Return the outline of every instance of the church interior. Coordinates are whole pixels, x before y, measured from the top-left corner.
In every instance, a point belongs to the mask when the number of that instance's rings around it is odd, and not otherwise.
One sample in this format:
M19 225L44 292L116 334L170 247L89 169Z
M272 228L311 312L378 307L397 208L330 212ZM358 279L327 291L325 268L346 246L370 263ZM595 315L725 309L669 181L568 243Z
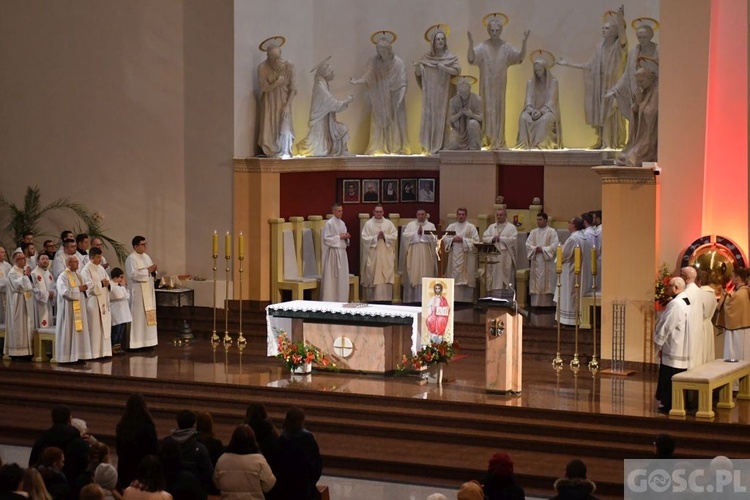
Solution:
M146 395L161 436L169 430L176 410L186 407L212 412L217 433L227 438L251 401L263 402L276 423L291 405L303 407L323 454L324 475L425 485L456 490L465 480L480 479L493 452L506 451L514 458L516 478L531 496L548 497L570 458L583 458L600 498L623 498L623 459L650 457L657 433L673 434L681 458L750 458L750 402L740 399L710 419L661 415L654 400L658 367L653 345L655 279L664 264L676 275L701 252L721 247L735 265L750 256L748 145L748 12L746 0L523 1L501 6L488 0L394 0L128 1L69 0L58 2L10 0L0 4L0 90L1 198L17 203L28 186L38 186L44 201L63 197L91 208L109 235L128 246L134 234L146 235L161 277L177 277L194 292L188 307L172 302L158 307L159 343L156 351L73 365L2 360L0 443L27 446L48 426L48 408L62 402L84 417L99 440L110 441L127 396L134 391ZM343 202L344 221L354 237L348 252L352 302L360 299L363 256L358 235L374 205L364 197L369 184L377 185L388 218L406 223L422 208L440 229L455 221L457 207L466 207L471 221L486 228L501 205L522 231L530 232L541 209L558 230L584 211L602 210L605 224L599 300L586 313L586 328L563 328L560 344L554 310L534 311L523 320L523 385L519 395L485 392L486 311L468 306L455 311L455 338L461 345L460 355L447 367L443 384L425 383L420 377L315 370L312 375L292 376L276 358L266 356L267 306L284 301L317 298L316 286L285 279L291 265L303 273L302 229L321 228L336 201ZM459 59L461 73L479 78L479 69L467 61L468 31L477 41L486 38L483 16L502 9L508 20L501 37L517 48L529 29L527 54L541 48L572 62L587 62L601 36L602 15L623 3L630 48L638 42L629 21L639 16L659 20L653 41L659 44L658 160L639 167L615 166L616 150L590 148L597 138L584 116L585 87L582 71L556 63L550 70L559 82L564 148L553 150L512 149L533 64L529 57L507 69L505 135L511 149L420 153L421 93L411 66L429 49L423 30L439 22L451 26L446 45ZM291 109L296 144L307 134L315 65L330 55L332 95L355 98L337 118L348 126L350 156L267 158L258 143L261 125L257 68L267 57L258 44L272 36L283 36L282 57L295 65L296 93ZM381 29L396 33L392 51L406 62L409 81L405 97L410 155L366 155L372 109L367 88L350 84L376 52L368 36ZM45 237L57 237L61 228L78 225L69 213L55 212L44 221ZM586 364L597 351L603 368L611 367L615 350L629 375L589 372ZM404 196L405 188L430 187L430 197ZM208 249L215 232L223 243L217 259ZM567 367L574 352L581 354L581 370ZM519 305L527 307L528 291L518 283ZM564 369L553 370L552 359L562 349ZM230 335L231 343L211 342L211 334ZM387 185L394 184L401 195L387 200ZM320 238L310 265L320 267ZM330 498L349 498L343 490L331 489ZM189 322L194 340L180 341ZM357 198L346 199L349 185L357 185ZM118 260L111 247L104 252L110 263ZM14 245L8 234L0 233L3 246ZM621 326L626 339L612 338Z

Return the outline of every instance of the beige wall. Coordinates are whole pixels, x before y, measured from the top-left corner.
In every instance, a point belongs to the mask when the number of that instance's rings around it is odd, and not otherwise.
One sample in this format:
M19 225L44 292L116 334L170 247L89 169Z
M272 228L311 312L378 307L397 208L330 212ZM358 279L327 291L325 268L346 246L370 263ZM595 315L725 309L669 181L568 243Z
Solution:
M19 204L26 185L39 185L45 203L63 195L103 214L106 232L127 245L134 234L144 234L150 241L149 251L163 273L209 274L211 259L199 259L199 237L205 232L207 257L210 229L231 226L232 44L231 3L170 0L156 2L141 0L122 2L83 0L54 2L13 0L0 2L0 51L2 111L0 115L0 194ZM72 226L70 219L60 215L45 226L46 232L59 234L60 228Z
M601 38L602 13L625 3L627 21L643 16L659 18L658 0L628 0L608 3L597 0L567 0L560 2L537 0L500 4L489 0L410 0L406 2L395 0L312 0L305 2L282 0L271 2L239 0L235 3L235 155L240 158L257 154L257 126L254 115L257 104L257 67L266 55L258 50L259 42L272 35L283 35L288 39L282 50L284 57L296 65L298 95L293 104L294 127L298 141L306 135L313 76L309 70L327 55L333 55L331 62L337 76L331 84L331 92L340 99L352 93L357 99L338 118L350 127L349 151L361 153L365 150L369 135L369 105L366 87L352 87L347 80L361 75L374 49L368 38L374 31L386 29L398 33L394 51L407 63L409 76L407 98L409 138L413 152L420 152L419 133L421 110L421 93L414 78L411 62L418 60L429 48L423 37L425 29L436 23L448 23L452 31L447 45L458 57L464 73L478 75L478 67L468 65L466 55L468 47L467 30L472 32L476 43L488 37L481 21L486 14L500 9L511 19L502 37L520 49L524 29L531 29L527 53L539 48L547 49L573 62L587 62ZM569 147L587 147L594 143L593 130L583 122L583 72L570 68L556 67L553 71L559 82L565 145ZM517 120L523 104L525 83L532 73L532 66L528 59L508 71L506 134L508 144L514 144L517 133ZM628 28L629 44L637 43L632 29Z

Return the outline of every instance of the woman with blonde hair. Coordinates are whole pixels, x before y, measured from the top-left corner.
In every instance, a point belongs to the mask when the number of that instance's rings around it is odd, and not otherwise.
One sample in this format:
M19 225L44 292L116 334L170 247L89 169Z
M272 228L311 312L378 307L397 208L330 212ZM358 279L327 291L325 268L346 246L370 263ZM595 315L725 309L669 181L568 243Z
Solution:
M28 493L30 500L52 500L52 496L48 492L43 479L39 471L32 467L28 467L24 473L22 483L22 491Z

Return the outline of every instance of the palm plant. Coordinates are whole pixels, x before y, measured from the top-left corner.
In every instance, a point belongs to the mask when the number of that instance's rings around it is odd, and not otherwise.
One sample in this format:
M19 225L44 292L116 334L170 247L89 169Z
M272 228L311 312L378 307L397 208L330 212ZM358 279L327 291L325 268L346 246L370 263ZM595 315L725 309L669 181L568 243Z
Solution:
M59 198L42 207L40 188L28 186L25 195L22 207L10 202L0 195L0 211L4 211L8 221L5 231L10 234L16 244L26 232L36 235L42 234L41 223L43 217L56 210L69 210L75 213L80 221L80 225L76 225L76 231L88 234L91 239L99 237L107 247L112 247L121 263L127 258L128 253L125 247L119 242L104 234L100 219L89 211L83 204L72 202L66 197ZM1 212L0 217L4 216Z

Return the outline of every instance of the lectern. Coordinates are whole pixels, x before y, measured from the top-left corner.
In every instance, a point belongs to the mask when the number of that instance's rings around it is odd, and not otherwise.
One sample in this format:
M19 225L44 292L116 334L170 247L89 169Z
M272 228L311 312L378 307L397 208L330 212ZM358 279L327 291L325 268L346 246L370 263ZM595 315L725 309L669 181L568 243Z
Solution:
M481 299L478 303L487 308L486 321L486 392L503 393L520 393L522 389L522 316L517 309L515 302L505 299Z

